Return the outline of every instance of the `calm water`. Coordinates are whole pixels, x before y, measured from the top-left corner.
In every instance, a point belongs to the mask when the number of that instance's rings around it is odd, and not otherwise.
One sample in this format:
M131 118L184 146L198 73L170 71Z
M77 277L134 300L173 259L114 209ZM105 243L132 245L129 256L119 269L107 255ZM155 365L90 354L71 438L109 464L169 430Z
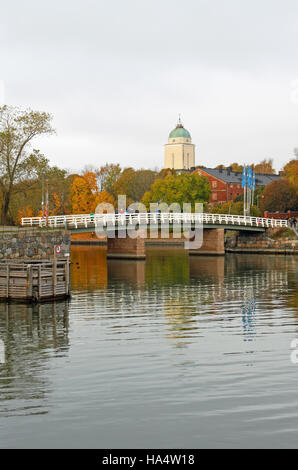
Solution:
M201 257L189 258L183 249L149 249L146 262L106 261L104 248L74 247L72 251L72 301L34 306L0 304L0 337L5 345L6 362L0 366L0 447L191 448L256 447L298 447L298 366L290 363L291 341L298 337L298 259L290 256L229 255L224 258Z

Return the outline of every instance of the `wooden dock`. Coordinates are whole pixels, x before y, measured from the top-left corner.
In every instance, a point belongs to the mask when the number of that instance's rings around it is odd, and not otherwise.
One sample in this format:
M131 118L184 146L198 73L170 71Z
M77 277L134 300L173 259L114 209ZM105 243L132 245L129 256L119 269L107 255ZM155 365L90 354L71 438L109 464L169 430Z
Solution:
M55 257L48 260L8 260L0 261L0 300L5 301L37 302L67 298L70 294L70 279L69 272L70 265L69 258L62 258L56 259Z

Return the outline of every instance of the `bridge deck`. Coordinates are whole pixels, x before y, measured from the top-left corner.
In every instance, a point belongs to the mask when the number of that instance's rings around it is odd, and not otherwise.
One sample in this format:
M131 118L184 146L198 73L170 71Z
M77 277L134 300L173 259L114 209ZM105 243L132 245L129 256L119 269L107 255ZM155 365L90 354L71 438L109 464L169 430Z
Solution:
M224 214L192 213L136 213L132 214L96 214L92 215L88 214L66 215L43 217L34 217L22 218L22 226L27 227L37 227L65 228L73 232L87 232L101 229L105 230L117 230L133 228L137 226L144 228L162 228L168 226L176 229L180 228L184 230L198 228L223 228L226 230L249 231L256 231L260 232L264 231L268 228L279 227L288 227L287 220L274 219L236 215Z

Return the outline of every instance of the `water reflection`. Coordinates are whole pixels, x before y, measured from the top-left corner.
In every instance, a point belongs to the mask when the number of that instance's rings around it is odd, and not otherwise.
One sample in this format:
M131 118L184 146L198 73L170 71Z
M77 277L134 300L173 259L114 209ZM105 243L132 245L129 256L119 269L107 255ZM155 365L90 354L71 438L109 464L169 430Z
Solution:
M106 248L94 246L72 246L71 249L72 272L71 281L72 292L81 291L94 291L98 289L103 289L107 287L107 269Z
M298 313L297 258L288 256L228 255L224 257L189 257L186 251L178 249L149 248L146 261L106 260L106 250L102 247L73 247L71 272L72 294L71 302L30 306L0 304L0 337L6 345L6 363L0 366L0 445L54 447L126 447L218 447L259 445L275 447L281 443L285 446L297 446L297 368L291 364L289 346L298 331Z
M207 283L212 282L220 283L224 281L225 271L225 256L216 256L212 257L208 256L189 256L189 265L190 277L199 281Z
M255 328L255 321L256 323L255 315L256 305L255 294L253 289L249 289L244 292L244 300L243 305L241 309L243 329L243 333L244 341L252 341L256 333Z
M174 248L148 248L146 261L122 260L106 260L106 253L104 248L85 247L81 253L81 247L77 247L73 254L72 283L78 292L87 291L97 296L94 305L100 305L101 310L109 309L115 312L125 312L137 316L139 311L162 312L165 320L167 336L174 346L180 347L189 344L198 336L205 317L208 323L217 322L219 316L223 321L233 323L238 319L242 327L243 341L252 341L256 334L256 312L260 303L266 303L266 310L274 309L276 295L283 295L288 302L293 302L293 298L288 296L289 282L293 285L293 279L288 273L296 273L297 263L296 257L245 255L228 255L224 257L189 257L185 250ZM90 295L85 301L86 306L92 302ZM80 270L75 266L79 261Z
M28 405L17 410L19 414L42 414L48 412L46 401L48 395L52 387L46 372L51 367L50 363L54 357L61 357L67 354L69 349L68 330L69 321L68 302L62 301L58 302L34 305L14 304L0 304L0 337L5 347L5 363L0 365L0 399L2 404L0 413L9 414L10 410L10 400L29 400ZM32 399L35 403L31 407Z
M141 287L145 285L146 269L146 262L143 260L126 260L109 259L107 262L108 280L109 286L113 286L116 283L122 284L126 284L137 287Z

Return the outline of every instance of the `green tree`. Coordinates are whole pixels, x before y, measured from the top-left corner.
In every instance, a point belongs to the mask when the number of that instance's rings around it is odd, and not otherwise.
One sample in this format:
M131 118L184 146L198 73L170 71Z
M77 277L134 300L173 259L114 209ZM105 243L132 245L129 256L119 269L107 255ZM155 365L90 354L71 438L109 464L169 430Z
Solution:
M179 203L182 210L183 206L183 203L191 203L193 209L196 202L208 202L210 197L211 191L209 182L207 178L203 176L199 176L198 174L186 174L182 174L177 176L171 175L166 176L164 179L156 179L151 188L151 190L146 192L143 197L142 201L149 210L150 203L164 202L170 205L173 203Z
M133 202L137 202L141 200L145 192L149 190L156 178L156 172L151 170L135 170L132 168L126 168L122 173L114 185L112 194L119 195L126 195L128 204Z
M32 167L32 155L27 152L33 139L44 134L50 134L54 132L51 126L51 117L48 113L29 110L23 111L12 107L4 106L0 108L0 184L3 202L1 213L1 223L6 224L10 221L8 216L11 199L15 189L16 184L20 183L31 178ZM39 158L35 153L33 158Z
M9 210L9 217L13 223L19 222L19 213L25 213L24 209L27 207L31 211L33 216L41 216L42 188L45 192L47 186L49 197L49 213L55 215L69 213L70 208L69 201L69 197L71 182L66 171L55 166L50 166L49 161L41 154L35 150L28 158L28 172L31 165L30 177L15 184L13 193L11 198Z

